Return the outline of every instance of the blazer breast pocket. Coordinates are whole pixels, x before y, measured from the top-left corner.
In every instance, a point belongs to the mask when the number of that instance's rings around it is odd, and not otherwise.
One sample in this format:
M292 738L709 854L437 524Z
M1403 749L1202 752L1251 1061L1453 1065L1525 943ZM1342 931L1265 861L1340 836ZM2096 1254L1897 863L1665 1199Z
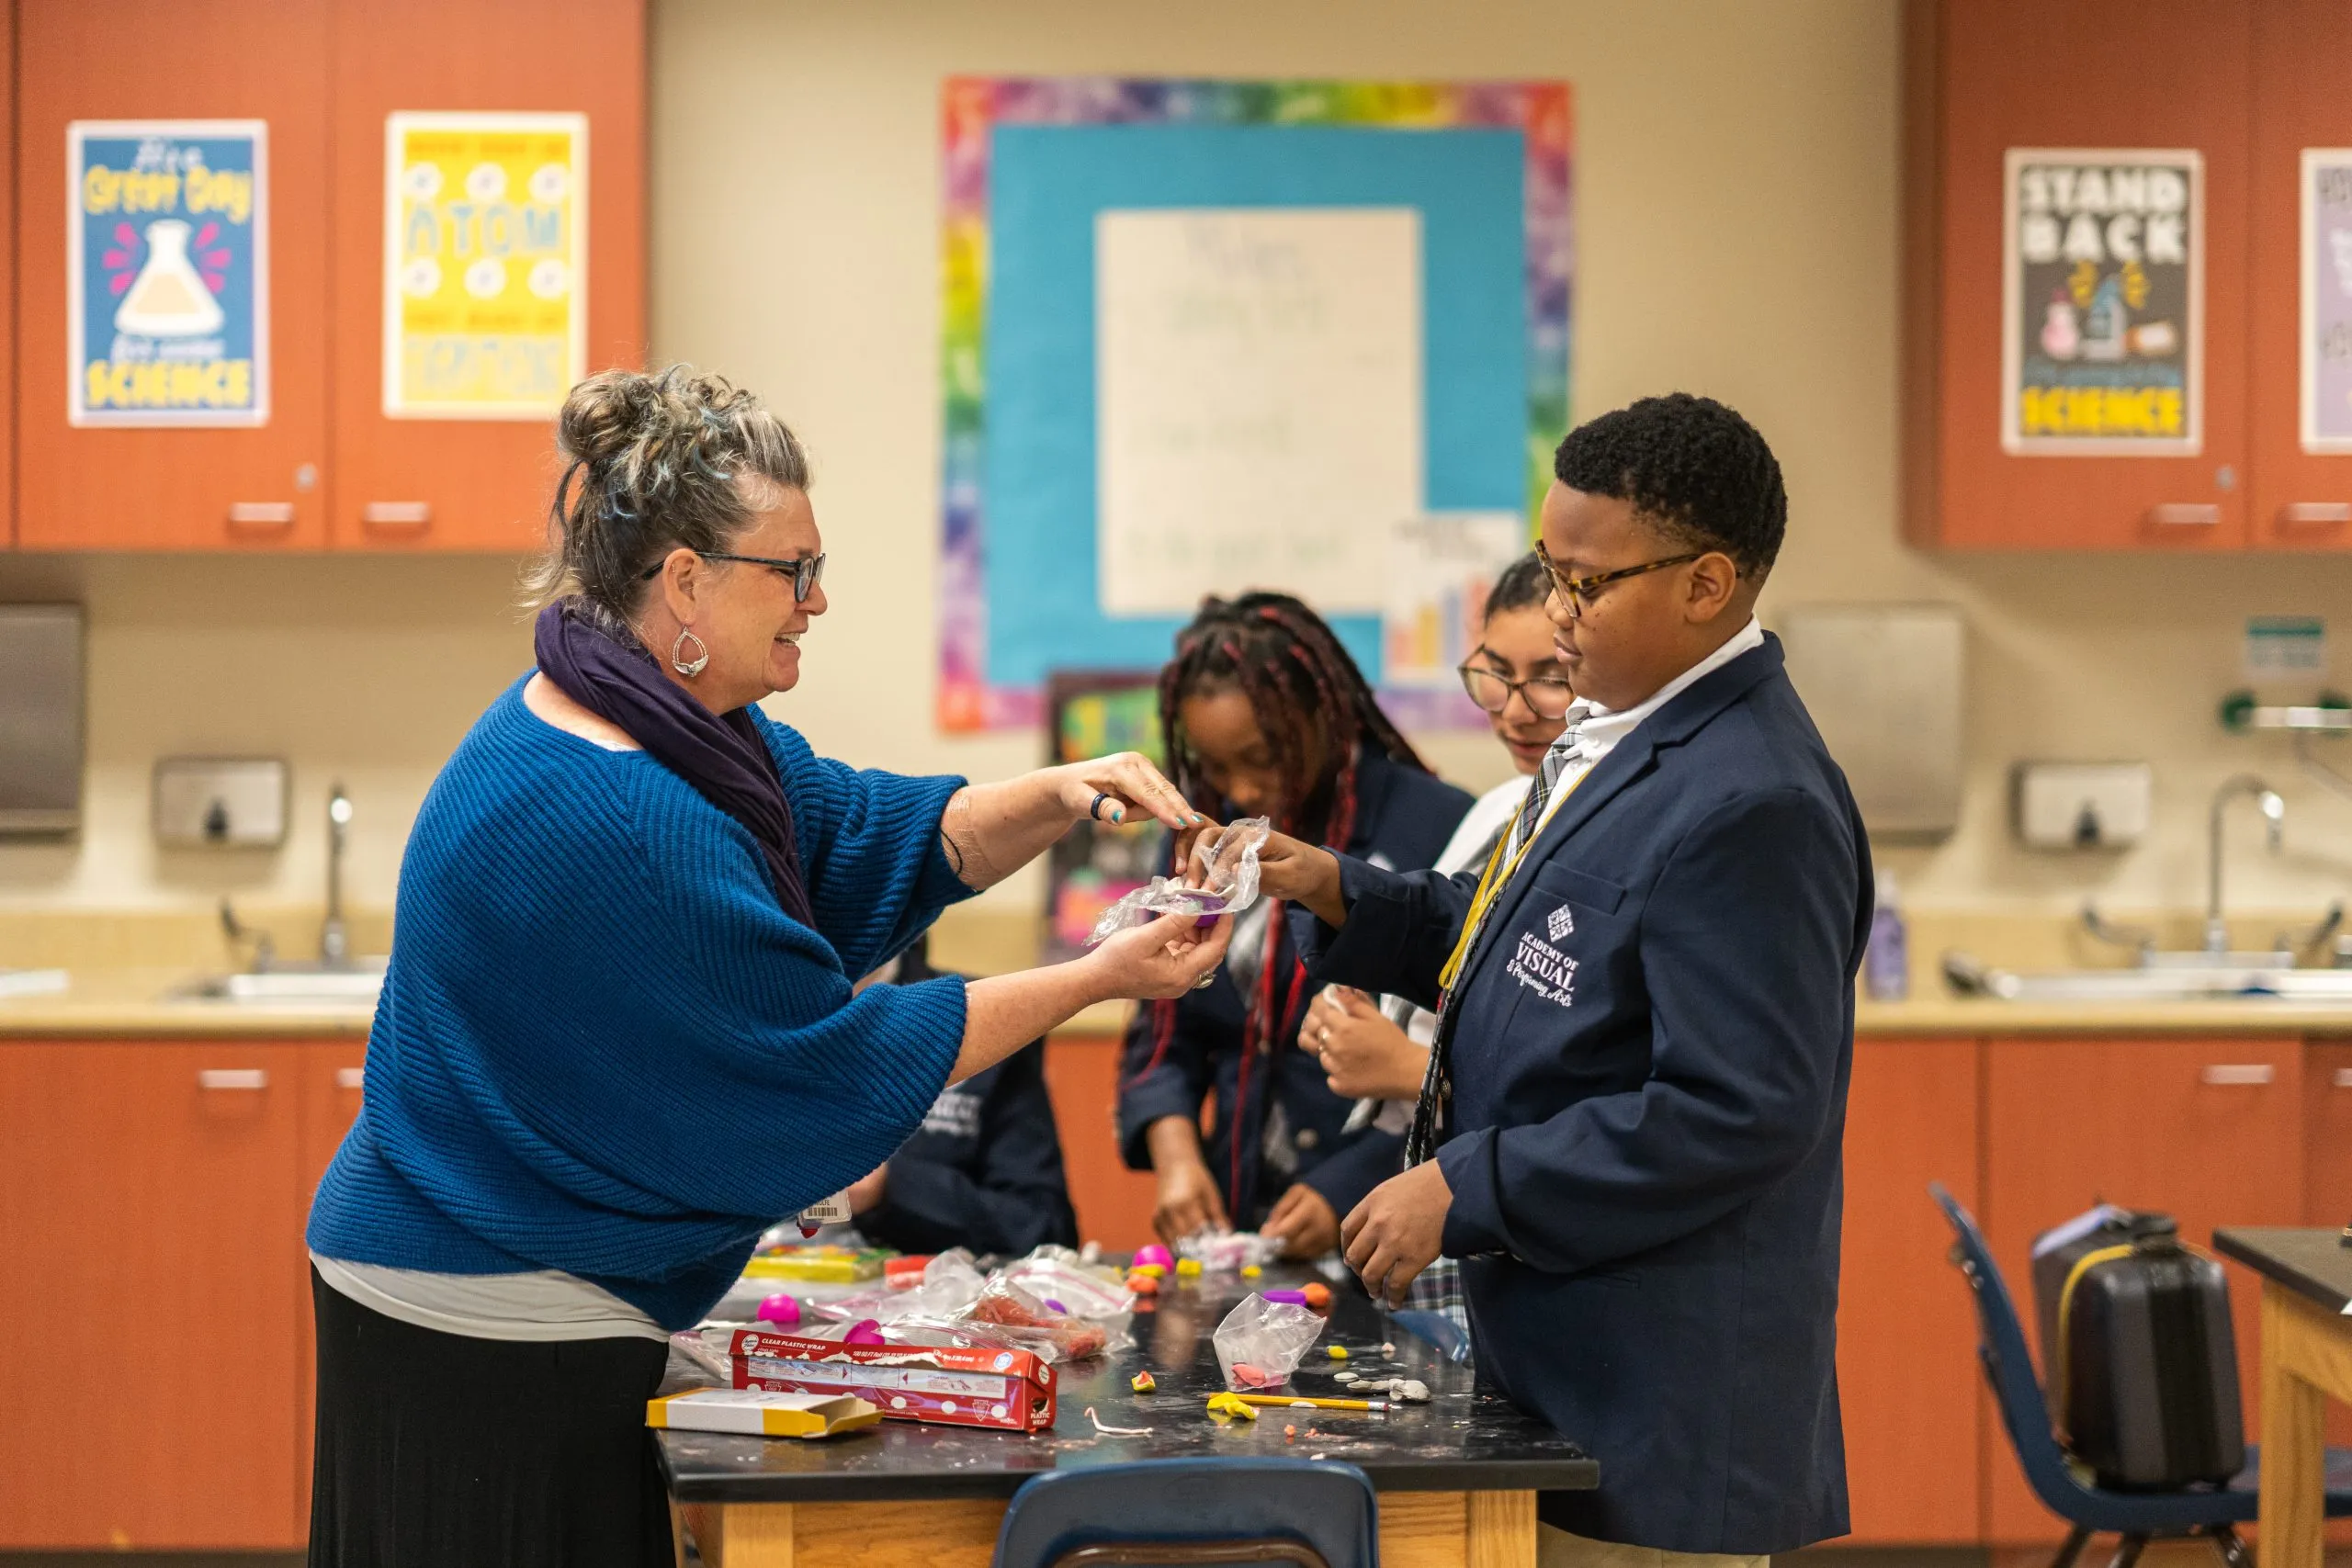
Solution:
M1613 914L1623 900L1627 889L1601 878L1561 864L1547 863L1536 868L1534 887L1554 897L1607 914Z

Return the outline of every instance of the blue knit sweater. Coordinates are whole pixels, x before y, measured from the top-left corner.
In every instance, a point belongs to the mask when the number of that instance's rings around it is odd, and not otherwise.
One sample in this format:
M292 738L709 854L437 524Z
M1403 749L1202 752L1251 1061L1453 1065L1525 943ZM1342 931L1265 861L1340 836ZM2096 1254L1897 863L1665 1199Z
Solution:
M949 903L968 894L936 845L941 814L960 780L862 773L816 756L794 729L760 718L793 810L817 929L782 913L752 835L643 751L613 752L545 724L524 705L519 680L477 722L428 792L402 862L391 963L369 1036L365 1105L316 1192L307 1236L315 1253L349 1261L469 1275L561 1269L601 1285L674 1331L698 1320L738 1275L761 1229L865 1175L920 1125L958 1053L967 1010L962 981L948 977L851 995L851 982L904 947Z

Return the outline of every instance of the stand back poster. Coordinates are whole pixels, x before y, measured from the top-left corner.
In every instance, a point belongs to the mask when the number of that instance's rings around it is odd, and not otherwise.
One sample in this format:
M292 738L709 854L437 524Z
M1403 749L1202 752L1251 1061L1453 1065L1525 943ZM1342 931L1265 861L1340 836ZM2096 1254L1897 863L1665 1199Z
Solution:
M266 125L258 119L193 121L75 121L68 126L68 419L75 426L260 426L269 423Z
M2016 454L2184 456L2200 450L2202 374L2202 161L2195 150L2010 150L2006 157L2003 447Z

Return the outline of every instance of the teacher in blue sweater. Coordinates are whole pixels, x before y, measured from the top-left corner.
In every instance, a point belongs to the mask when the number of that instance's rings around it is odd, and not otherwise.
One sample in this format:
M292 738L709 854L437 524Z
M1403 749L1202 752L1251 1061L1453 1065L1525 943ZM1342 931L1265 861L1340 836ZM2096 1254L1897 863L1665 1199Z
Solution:
M367 1101L318 1190L308 1231L317 1329L317 1428L310 1562L342 1568L597 1568L672 1561L666 1501L643 1420L673 1332L695 1324L738 1275L762 1229L863 1177L917 1129L943 1088L991 1066L1096 1000L1180 997L1209 976L1228 936L1170 919L1119 935L1076 962L993 978L852 987L921 934L944 907L1011 874L1080 819L1148 812L1179 830L1201 819L1139 755L1048 769L993 786L857 771L822 757L752 705L797 683L803 636L828 606L804 450L758 400L719 379L673 368L658 376L610 371L575 388L563 408L552 546L535 575L537 669L501 694L461 743L424 802L401 870L392 958L369 1041Z

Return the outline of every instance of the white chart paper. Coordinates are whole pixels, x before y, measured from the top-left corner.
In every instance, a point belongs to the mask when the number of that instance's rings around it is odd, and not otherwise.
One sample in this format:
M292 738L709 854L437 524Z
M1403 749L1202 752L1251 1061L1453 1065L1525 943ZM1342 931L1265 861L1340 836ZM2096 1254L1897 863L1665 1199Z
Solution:
M1408 208L1106 210L1096 220L1098 589L1102 610L1111 615L1190 615L1203 595L1269 587L1295 592L1327 614L1377 614L1384 606L1390 529L1423 510L1422 259L1419 213Z

